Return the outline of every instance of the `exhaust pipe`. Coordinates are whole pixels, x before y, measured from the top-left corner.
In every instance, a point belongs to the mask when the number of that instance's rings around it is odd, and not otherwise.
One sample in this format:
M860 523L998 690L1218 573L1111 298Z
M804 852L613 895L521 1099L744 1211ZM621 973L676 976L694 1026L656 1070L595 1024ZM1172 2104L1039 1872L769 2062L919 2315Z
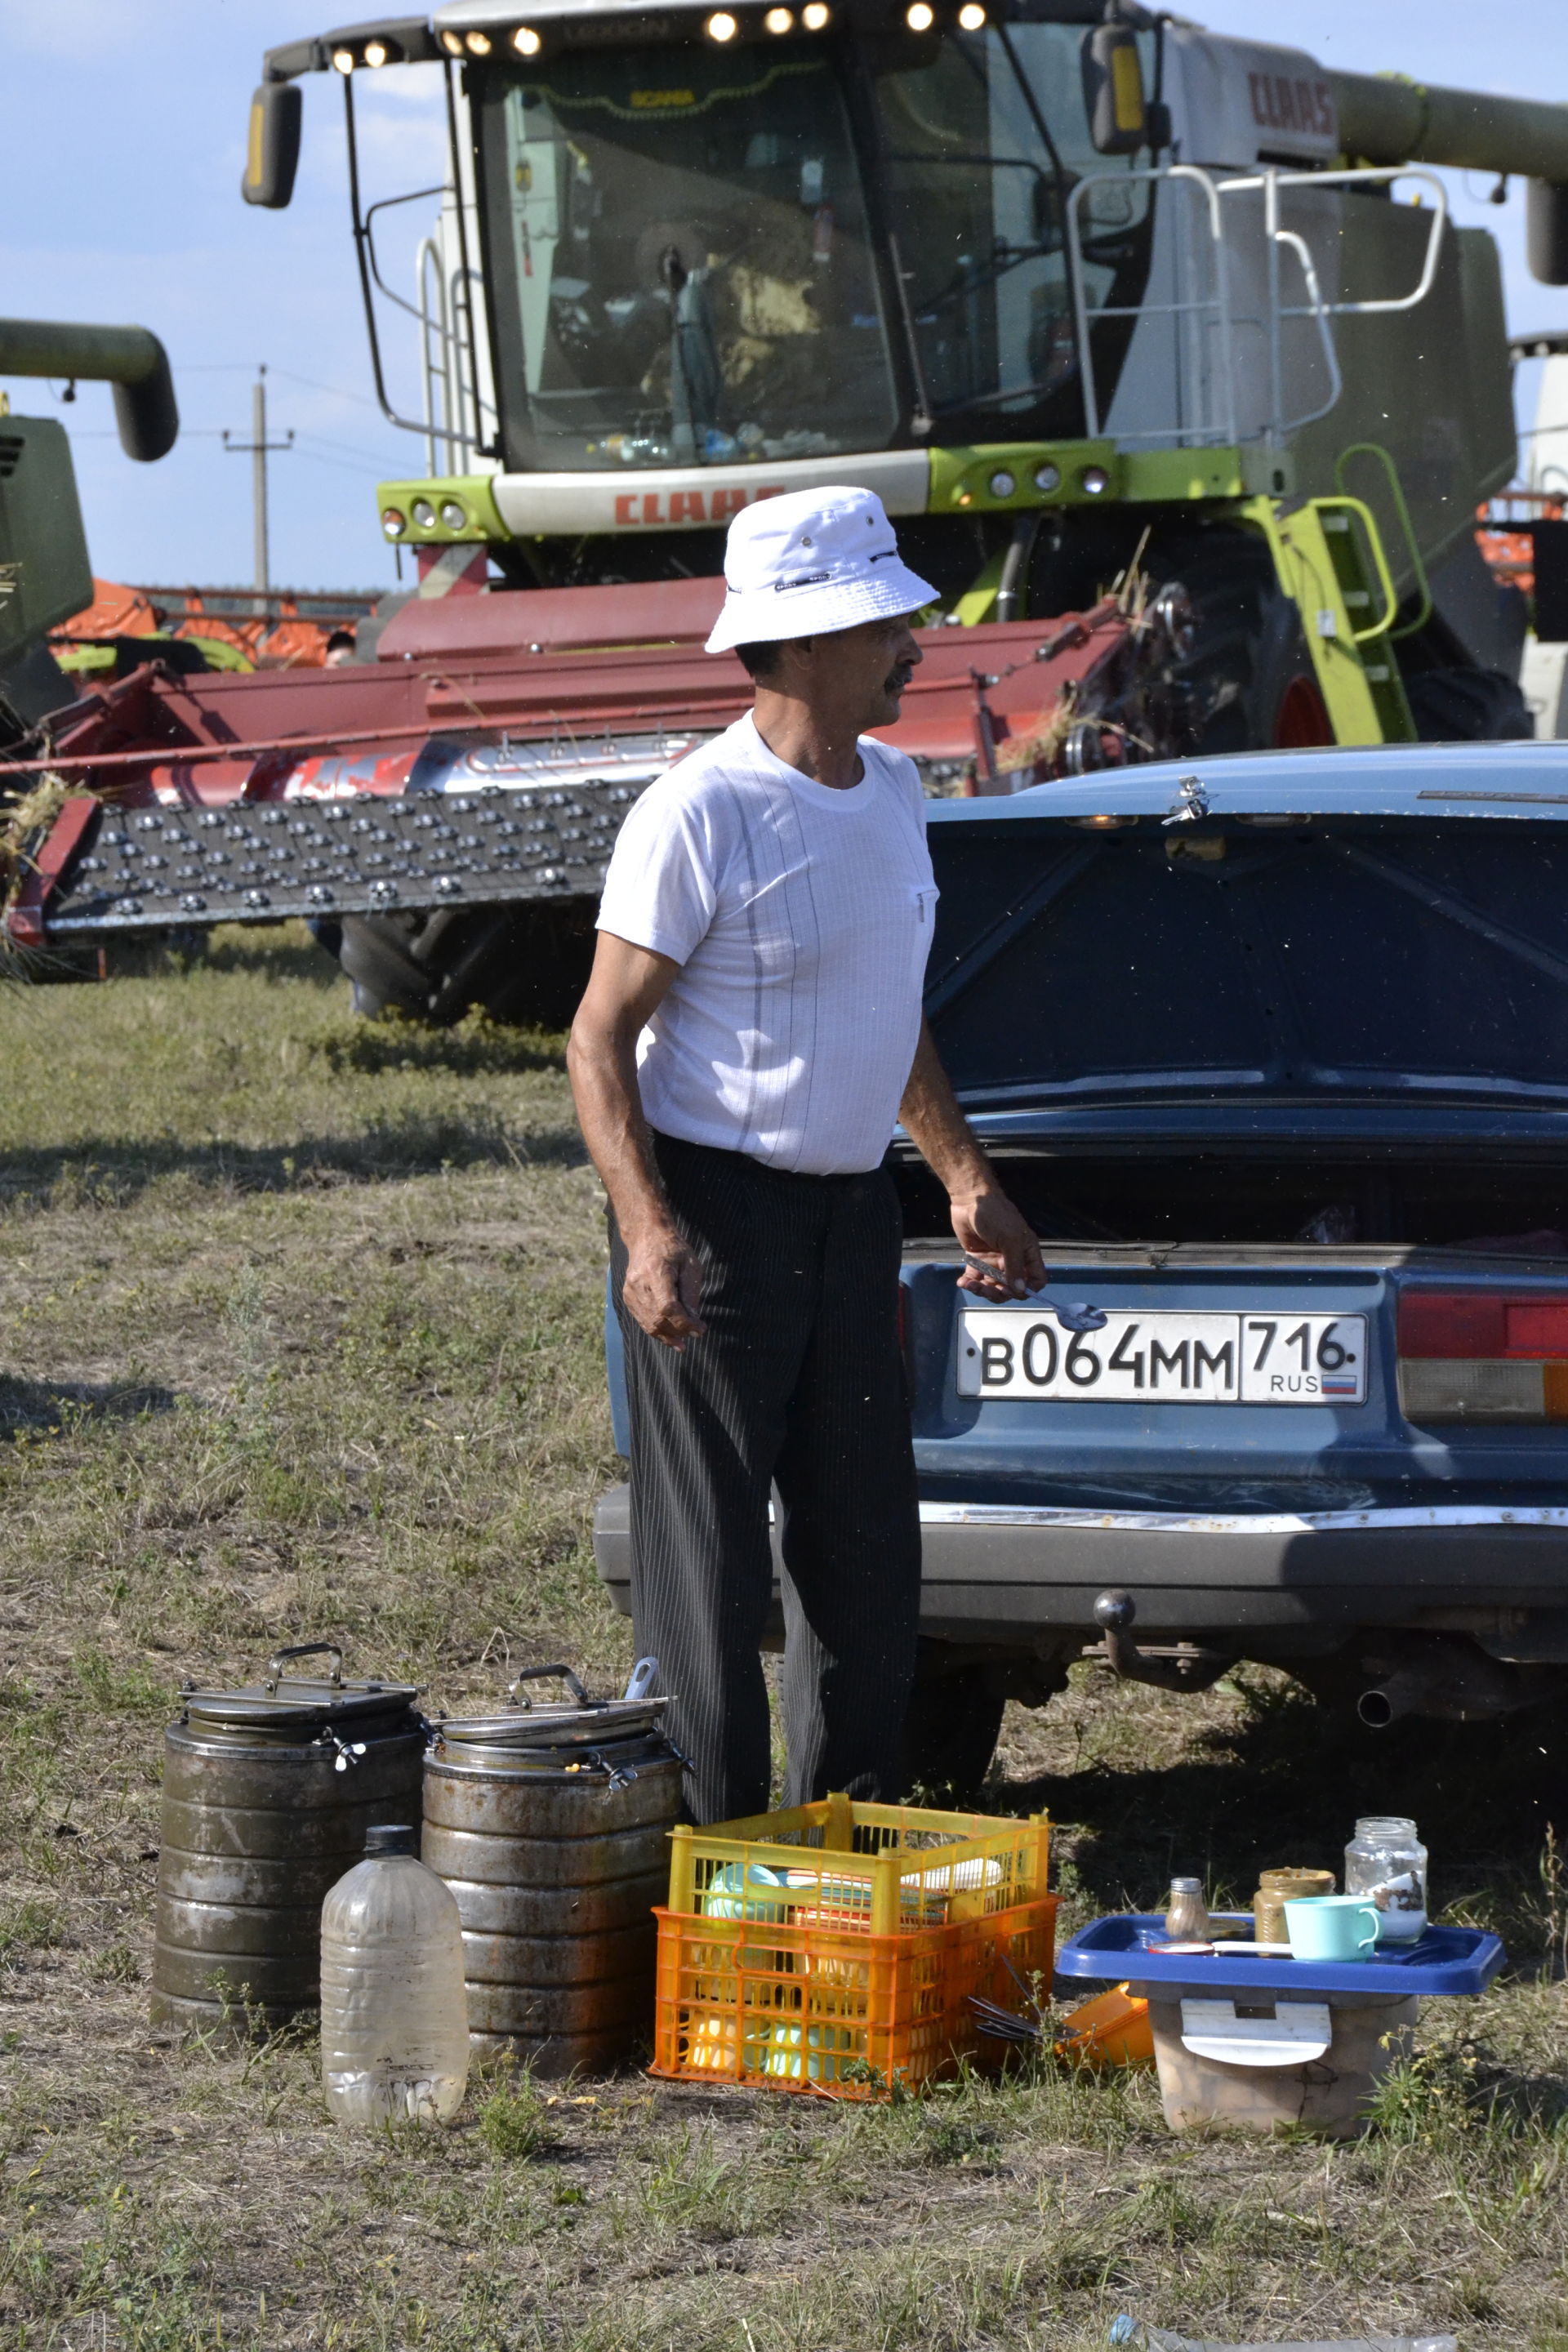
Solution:
M1363 1724L1379 1730L1405 1717L1415 1716L1458 1722L1484 1720L1547 1700L1568 1685L1568 1670L1556 1666L1519 1665L1494 1659L1467 1640L1447 1635L1413 1633L1390 1640L1378 1654L1363 1657L1363 1670L1378 1677L1357 1697L1356 1712Z

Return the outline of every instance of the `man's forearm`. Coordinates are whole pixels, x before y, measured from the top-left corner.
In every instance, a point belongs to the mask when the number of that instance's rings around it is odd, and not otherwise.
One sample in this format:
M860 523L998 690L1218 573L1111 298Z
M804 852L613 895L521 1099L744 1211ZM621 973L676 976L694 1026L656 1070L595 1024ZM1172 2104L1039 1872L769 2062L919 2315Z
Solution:
M964 1118L938 1055L928 1026L922 1020L919 1045L900 1107L900 1118L907 1132L952 1199L971 1199L998 1188L994 1171Z
M629 1242L645 1233L672 1227L673 1221L653 1155L651 1137L637 1087L634 1041L613 1031L591 1031L584 1036L575 1027L568 1045L567 1063L579 1122L589 1154L605 1187L620 1233Z

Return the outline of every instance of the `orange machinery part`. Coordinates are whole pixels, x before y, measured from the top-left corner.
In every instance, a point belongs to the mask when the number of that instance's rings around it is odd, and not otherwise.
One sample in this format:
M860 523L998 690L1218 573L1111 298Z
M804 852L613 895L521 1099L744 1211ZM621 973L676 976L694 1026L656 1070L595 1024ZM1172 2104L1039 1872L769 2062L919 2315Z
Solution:
M337 628L352 628L374 608L376 592L334 595L288 590L270 592L260 613L242 609L255 600L243 589L184 588L176 590L132 586L95 579L93 603L50 633L57 641L76 642L157 635L214 640L231 646L257 668L322 667L329 638Z

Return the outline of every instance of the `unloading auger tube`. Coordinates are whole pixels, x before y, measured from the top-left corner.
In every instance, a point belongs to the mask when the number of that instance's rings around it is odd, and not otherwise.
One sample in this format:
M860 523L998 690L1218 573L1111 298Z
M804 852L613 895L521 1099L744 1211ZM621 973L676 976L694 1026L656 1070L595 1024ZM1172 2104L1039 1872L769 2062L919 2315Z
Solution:
M1427 85L1394 75L1374 77L1330 71L1344 152L1376 165L1417 162L1526 178L1528 182L1528 241L1531 272L1544 284L1568 284L1568 105Z
M154 462L173 448L178 434L178 413L169 361L161 340L145 328L0 319L0 377L109 382L112 386L119 436L126 456L140 462Z

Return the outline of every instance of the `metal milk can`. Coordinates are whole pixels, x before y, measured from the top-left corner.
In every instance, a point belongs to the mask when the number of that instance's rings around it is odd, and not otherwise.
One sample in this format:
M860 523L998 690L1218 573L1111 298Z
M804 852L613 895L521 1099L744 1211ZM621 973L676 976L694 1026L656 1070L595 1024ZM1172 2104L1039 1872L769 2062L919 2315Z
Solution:
M310 1643L277 1651L260 1684L229 1691L184 1690L181 1717L166 1731L152 2000L153 2021L204 2026L271 2026L320 2002L320 1909L328 1888L361 1858L371 1825L416 1821L426 1729L412 1686L342 1679L341 1650L332 1643ZM324 1680L284 1674L286 1662L321 1653L331 1660Z
M682 1760L658 1727L668 1699L648 1697L658 1662L642 1661L622 1699L592 1703L567 1667L542 1667L517 1677L503 1712L437 1725L425 1763L422 1858L453 1889L463 1922L470 2037L477 2049L515 2051L546 2076L602 2070L624 2057L651 2028L658 1933L651 1908L668 1894L670 1830L681 1814ZM561 1678L573 1696L569 1704L531 1704L521 1685L546 1677Z

